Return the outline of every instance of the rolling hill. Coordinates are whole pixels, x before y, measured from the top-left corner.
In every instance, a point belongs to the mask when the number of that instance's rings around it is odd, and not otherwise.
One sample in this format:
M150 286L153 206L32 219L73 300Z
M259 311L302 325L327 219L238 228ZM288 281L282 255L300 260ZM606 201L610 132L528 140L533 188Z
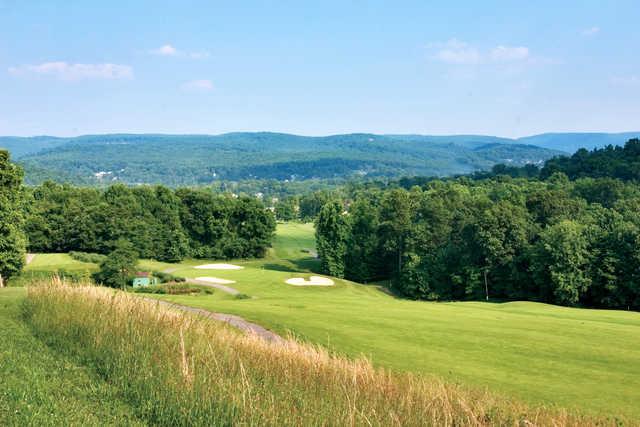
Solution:
M208 184L218 180L238 181L252 179L298 180L314 178L344 178L352 176L394 177L408 175L446 176L488 169L496 163L519 165L530 163L539 164L552 157L574 151L575 147L623 143L633 134L547 134L517 139L475 135L442 136L353 134L313 137L277 133L260 132L256 133L231 133L220 135L109 134L63 138L43 136L25 138L17 137L0 137L0 146L9 149L16 160L25 167L27 184L36 184L47 179L78 184L98 185L118 181L130 184L159 183L172 186Z

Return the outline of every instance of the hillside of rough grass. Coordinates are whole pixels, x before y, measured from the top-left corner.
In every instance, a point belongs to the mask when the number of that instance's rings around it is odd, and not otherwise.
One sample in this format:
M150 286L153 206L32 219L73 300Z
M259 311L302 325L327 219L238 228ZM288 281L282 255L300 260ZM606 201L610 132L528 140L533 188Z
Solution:
M640 349L640 314L633 312L568 308L529 302L494 303L474 302L454 302L442 303L411 301L395 298L382 292L378 288L340 280L332 287L297 287L286 285L285 280L294 277L307 277L317 263L307 251L313 248L313 227L308 224L279 224L273 250L265 260L235 261L245 269L232 271L193 269L203 261L190 261L175 265L166 264L154 265L155 269L176 268L174 274L185 277L213 276L236 281L231 286L253 298L238 300L222 292L204 296L163 296L159 298L218 312L236 314L282 334L290 331L306 341L322 345L350 357L365 355L376 365L395 370L438 376L448 381L478 387L487 387L492 391L537 404L553 404L601 414L623 414L640 418Z
M116 388L104 381L92 370L61 353L55 351L36 338L20 316L21 306L26 292L21 288L0 288L0 426L20 426L73 425L77 426L110 425L145 425L133 416L132 408L118 396Z
M238 315L284 335L290 331L300 338L352 358L364 355L375 365L396 371L438 376L446 381L484 389L534 404L551 404L596 414L624 415L640 419L640 352L637 344L640 340L640 314L633 312L568 308L529 302L496 303L470 302L431 303L396 299L373 287L336 279L335 287L294 287L283 283L288 278L309 276L318 263L312 256L314 245L312 224L278 224L274 247L264 260L238 260L230 262L244 266L244 270L197 270L194 266L216 261L188 260L178 265L143 260L141 268L158 271L169 268L182 277L212 276L237 281L230 285L253 298L239 300L217 289L212 295L168 295L156 297L213 311ZM73 262L68 256L56 254L48 256L37 255L27 272L38 270L57 271L56 262L66 264L65 268L81 270L91 265Z
M482 392L474 391L407 374L394 374L373 368L366 360L349 360L333 356L319 348L290 341L285 344L267 342L255 336L241 334L217 322L172 310L127 294L102 288L53 285L30 288L26 306L26 319L40 337L53 347L76 355L92 366L132 404L134 414L154 424L173 425L395 425L596 425L613 425L613 420L596 419L554 410L532 408Z

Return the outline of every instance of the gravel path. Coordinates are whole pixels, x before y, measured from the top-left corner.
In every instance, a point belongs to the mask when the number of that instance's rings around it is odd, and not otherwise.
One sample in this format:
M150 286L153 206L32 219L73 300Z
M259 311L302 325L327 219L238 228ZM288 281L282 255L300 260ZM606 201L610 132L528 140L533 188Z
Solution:
M218 289L228 293L232 295L236 295L240 294L240 291L231 287L219 284L215 284L210 282L200 280L192 279L186 279L186 283L197 284L197 285L206 286Z
M206 310L155 299L144 297L142 297L143 299L157 303L161 305L196 314L218 321L224 322L249 334L254 334L267 341L278 343L285 343L285 340L281 337L273 332L268 330L261 326L247 321L241 317L235 315L211 312Z

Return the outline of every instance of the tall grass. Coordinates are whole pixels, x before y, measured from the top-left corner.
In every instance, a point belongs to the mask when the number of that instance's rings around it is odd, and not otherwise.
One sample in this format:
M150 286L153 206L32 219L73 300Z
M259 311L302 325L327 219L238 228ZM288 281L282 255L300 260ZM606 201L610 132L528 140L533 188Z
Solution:
M284 343L271 343L254 336L240 333L223 324L188 313L184 313L125 293L92 286L72 286L57 284L29 288L24 315L36 333L50 345L74 355L93 367L110 382L115 384L136 410L139 417L157 425L266 425L279 426L320 425L394 425L401 426L424 425L508 425L519 426L542 425L578 425L613 424L608 420L599 420L553 409L535 408L498 398L486 392L470 390L408 374L401 375L374 368L367 360L350 360L330 355L321 348L289 340Z

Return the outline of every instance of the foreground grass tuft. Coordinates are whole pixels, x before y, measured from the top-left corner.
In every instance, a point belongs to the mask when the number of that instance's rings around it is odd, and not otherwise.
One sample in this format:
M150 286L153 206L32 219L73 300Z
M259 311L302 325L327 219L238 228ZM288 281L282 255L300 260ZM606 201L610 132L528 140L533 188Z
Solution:
M64 357L33 336L29 328L20 317L20 302L24 299L25 293L23 288L7 288L0 291L0 426L103 426L109 425L122 426L147 425L135 418L130 407L118 397L118 390L97 376L94 371L78 363L72 358Z
M498 398L485 392L473 391L408 374L394 374L375 368L366 360L350 360L333 356L320 348L288 340L284 345L266 342L255 336L241 334L219 323L189 314L176 311L125 293L89 286L50 285L31 288L25 306L28 321L39 336L52 346L70 352L93 366L128 399L137 415L151 423L163 425L512 425L599 425L615 424L612 420L598 420L553 409L533 408Z

